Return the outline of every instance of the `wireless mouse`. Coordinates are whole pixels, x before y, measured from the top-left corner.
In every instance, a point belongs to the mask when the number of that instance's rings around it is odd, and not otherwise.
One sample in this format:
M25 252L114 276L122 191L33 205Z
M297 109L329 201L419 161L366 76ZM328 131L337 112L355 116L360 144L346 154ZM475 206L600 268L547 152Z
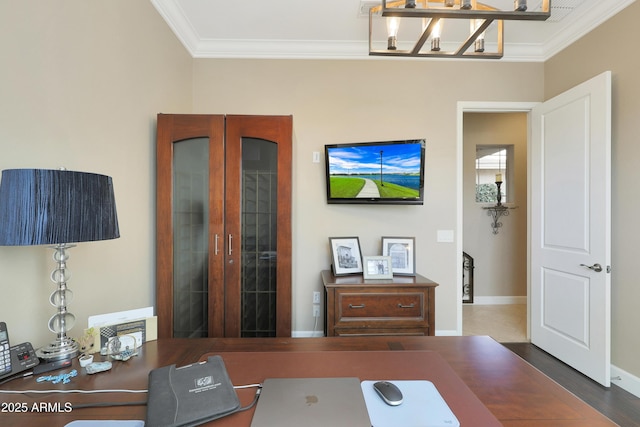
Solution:
M382 399L385 403L391 406L396 406L400 405L403 401L403 397L402 393L398 387L394 384L388 381L379 381L373 384L374 389Z

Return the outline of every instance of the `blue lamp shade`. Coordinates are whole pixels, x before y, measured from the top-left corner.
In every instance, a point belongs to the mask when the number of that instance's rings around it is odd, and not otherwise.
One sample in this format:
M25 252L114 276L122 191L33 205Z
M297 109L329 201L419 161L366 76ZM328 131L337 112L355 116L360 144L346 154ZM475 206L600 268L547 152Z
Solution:
M50 245L114 239L120 237L112 181L111 177L90 173L62 170L28 169L11 169L2 171L0 185L0 246Z

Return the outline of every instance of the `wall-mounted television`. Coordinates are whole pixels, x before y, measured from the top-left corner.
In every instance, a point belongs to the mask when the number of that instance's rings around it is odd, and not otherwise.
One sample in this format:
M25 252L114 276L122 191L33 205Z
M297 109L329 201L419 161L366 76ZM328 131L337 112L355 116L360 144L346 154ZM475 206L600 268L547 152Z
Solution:
M350 143L325 145L327 203L371 204L408 204L423 205L424 188L425 140L402 140L398 141Z

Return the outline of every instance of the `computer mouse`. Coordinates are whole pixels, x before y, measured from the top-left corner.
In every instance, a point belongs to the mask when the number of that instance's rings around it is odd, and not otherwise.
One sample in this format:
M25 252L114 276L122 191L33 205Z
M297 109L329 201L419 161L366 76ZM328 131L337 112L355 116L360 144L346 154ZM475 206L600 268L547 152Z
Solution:
M374 389L382 399L385 403L391 406L396 406L400 405L403 401L403 397L402 393L398 387L394 384L388 381L379 381L373 384Z

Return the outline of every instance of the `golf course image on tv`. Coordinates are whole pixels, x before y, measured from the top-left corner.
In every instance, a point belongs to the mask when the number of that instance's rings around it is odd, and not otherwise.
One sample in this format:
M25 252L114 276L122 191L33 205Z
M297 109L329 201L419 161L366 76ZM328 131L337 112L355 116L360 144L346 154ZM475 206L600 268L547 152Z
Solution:
M325 150L327 188L327 203L356 203L423 204L425 140L403 140L401 141L372 142L326 145Z

